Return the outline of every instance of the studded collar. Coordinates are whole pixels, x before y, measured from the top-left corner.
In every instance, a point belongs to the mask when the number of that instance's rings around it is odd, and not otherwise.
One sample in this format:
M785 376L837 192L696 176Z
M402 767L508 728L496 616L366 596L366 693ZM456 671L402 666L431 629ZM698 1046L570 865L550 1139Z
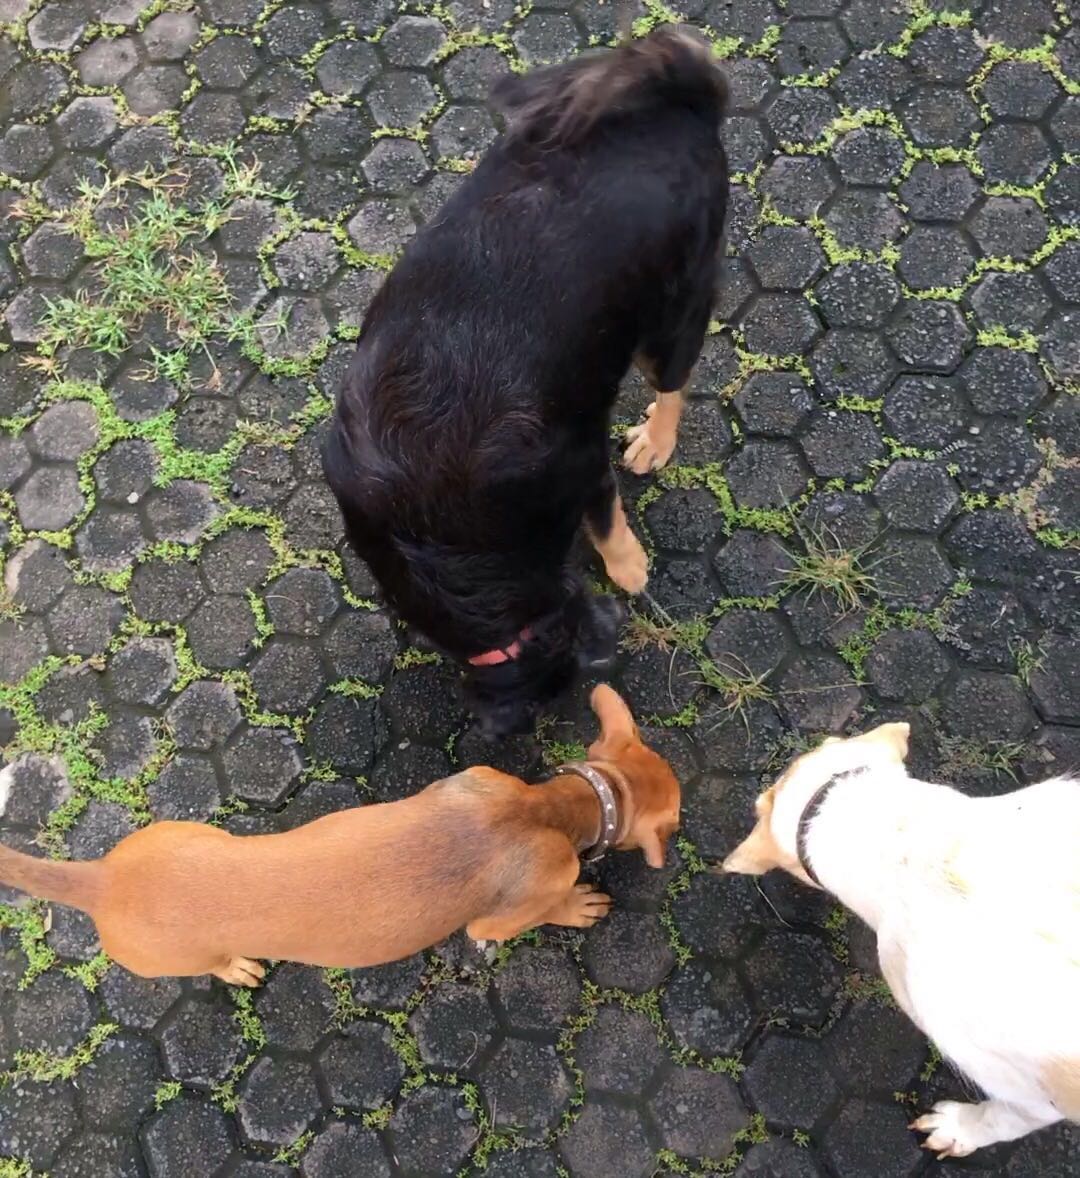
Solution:
M620 808L617 792L605 774L596 766L584 761L562 763L553 771L556 776L578 776L588 782L596 794L600 805L601 824L599 837L596 843L581 852L582 862L591 863L600 861L609 849L617 844L620 824Z

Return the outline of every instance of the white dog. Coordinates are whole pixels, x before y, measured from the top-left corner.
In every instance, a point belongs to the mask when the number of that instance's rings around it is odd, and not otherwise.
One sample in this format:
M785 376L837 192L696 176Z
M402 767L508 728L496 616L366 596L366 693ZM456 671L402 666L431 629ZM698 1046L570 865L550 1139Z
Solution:
M1080 781L1058 778L999 797L972 799L951 788L910 778L904 768L910 726L893 722L850 740L829 739L819 748L797 759L756 802L758 821L752 833L722 864L725 871L756 874L778 867L835 895L876 930L881 970L900 1006L941 1051L991 1098L977 1104L942 1101L912 1126L930 1135L923 1144L941 1155L958 1157L1064 1119L1080 1121Z

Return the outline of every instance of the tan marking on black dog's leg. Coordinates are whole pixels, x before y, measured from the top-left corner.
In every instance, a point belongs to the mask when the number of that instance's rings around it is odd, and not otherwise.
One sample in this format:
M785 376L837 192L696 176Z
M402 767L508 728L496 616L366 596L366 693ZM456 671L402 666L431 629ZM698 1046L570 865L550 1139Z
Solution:
M636 474L643 475L653 470L660 469L669 461L676 447L679 425L684 405L684 399L681 391L669 392L657 392L656 399L646 410L646 421L627 430L627 444L623 459L624 466Z
M629 527L620 497L616 491L608 511L609 525L606 535L600 532L596 525L597 513L590 513L586 519L586 530L591 542L603 559L606 572L611 581L628 593L638 594L645 588L648 578L648 558L639 540Z

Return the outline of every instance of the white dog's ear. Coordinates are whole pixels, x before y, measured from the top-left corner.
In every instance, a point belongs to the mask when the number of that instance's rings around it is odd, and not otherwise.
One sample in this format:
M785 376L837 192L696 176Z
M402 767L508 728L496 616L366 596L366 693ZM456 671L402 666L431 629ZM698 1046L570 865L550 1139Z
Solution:
M903 763L908 755L908 750L910 734L910 725L906 722L893 722L880 725L869 731L853 739L863 742L877 744L883 747L897 763Z

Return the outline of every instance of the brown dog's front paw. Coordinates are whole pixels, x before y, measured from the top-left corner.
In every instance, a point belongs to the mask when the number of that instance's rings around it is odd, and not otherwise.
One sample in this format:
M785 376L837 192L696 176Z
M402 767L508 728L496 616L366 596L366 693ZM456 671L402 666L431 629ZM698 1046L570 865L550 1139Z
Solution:
M617 555L612 555L609 560L605 555L605 570L611 581L626 592L635 595L643 592L648 580L648 557L640 542L628 529L626 533L627 541L621 546Z
M578 884L567 898L549 918L549 922L565 926L585 928L590 927L606 916L610 910L613 902L610 896L596 890L592 884Z
M253 988L260 986L266 973L265 967L256 960L238 956L230 959L226 965L213 972L216 976L228 984Z

